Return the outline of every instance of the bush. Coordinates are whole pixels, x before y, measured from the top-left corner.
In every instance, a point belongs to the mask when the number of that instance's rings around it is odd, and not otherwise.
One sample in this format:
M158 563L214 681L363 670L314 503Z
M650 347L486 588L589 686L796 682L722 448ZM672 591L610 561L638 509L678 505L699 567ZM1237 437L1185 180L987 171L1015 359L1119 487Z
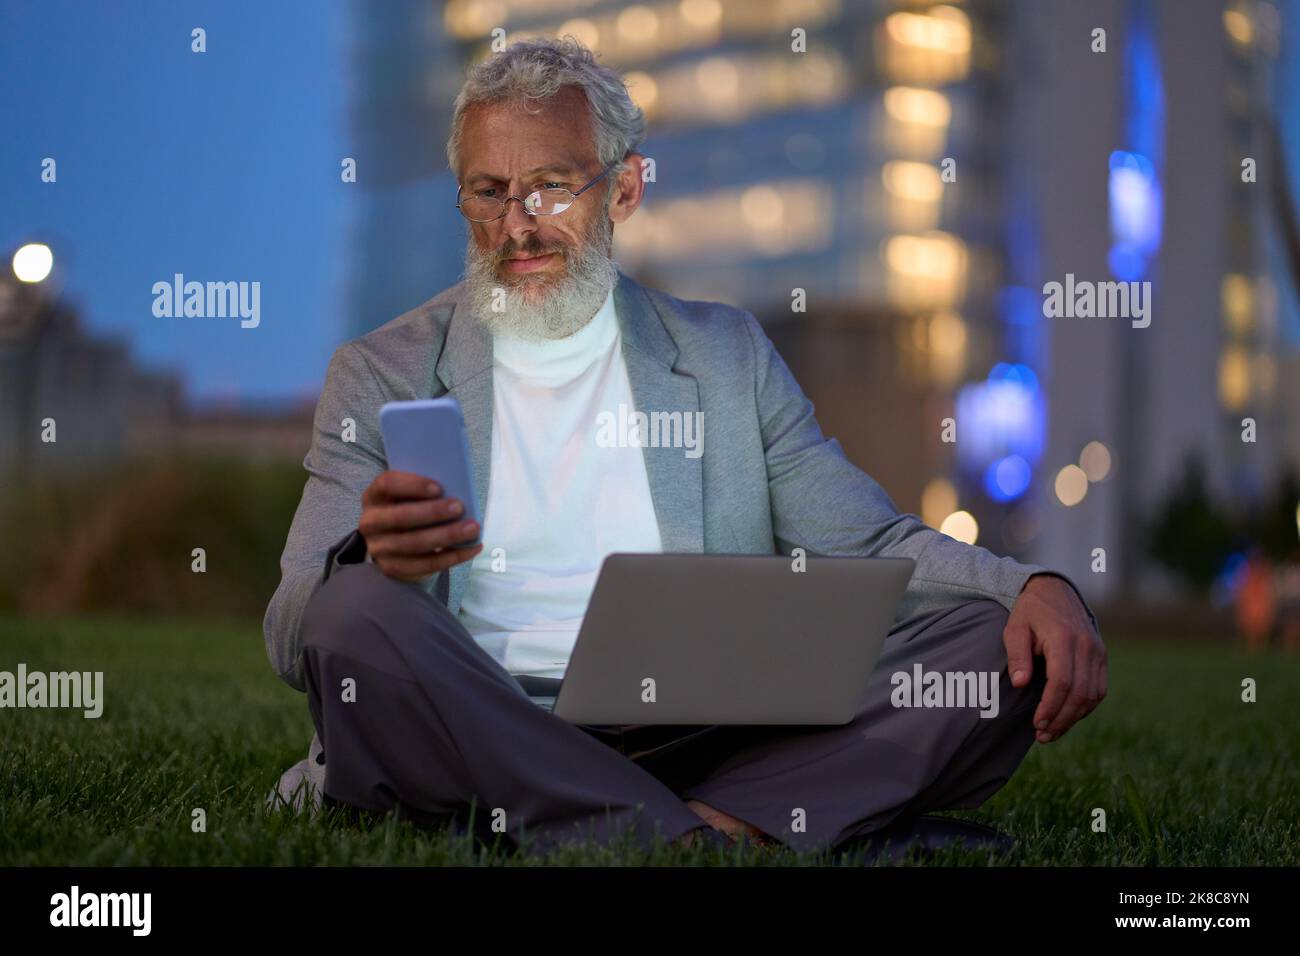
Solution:
M194 613L259 619L279 580L278 560L307 475L299 463L181 457L138 459L75 475L34 478L11 486L4 505L7 546L0 555L0 607L30 614L98 610ZM205 549L206 572L197 574L192 568L194 548Z

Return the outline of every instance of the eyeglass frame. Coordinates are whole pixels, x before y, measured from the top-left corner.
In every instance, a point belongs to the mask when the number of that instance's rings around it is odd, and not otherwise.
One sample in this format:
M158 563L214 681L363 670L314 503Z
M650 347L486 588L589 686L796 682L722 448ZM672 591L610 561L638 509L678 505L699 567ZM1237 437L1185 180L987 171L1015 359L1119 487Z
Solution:
M495 222L503 218L507 214L508 202L512 200L520 201L527 215L534 217L544 217L561 215L574 205L571 201L564 209L554 213L536 213L529 210L527 200L536 194L540 194L542 190L534 190L522 199L514 196L507 196L500 200L501 211L496 217L486 220L471 219L464 211L461 205L461 192L464 186L458 184L456 207L468 222L485 223ZM582 187L576 193L564 187L556 187L570 193L575 200L592 186L608 175L613 166L604 170Z

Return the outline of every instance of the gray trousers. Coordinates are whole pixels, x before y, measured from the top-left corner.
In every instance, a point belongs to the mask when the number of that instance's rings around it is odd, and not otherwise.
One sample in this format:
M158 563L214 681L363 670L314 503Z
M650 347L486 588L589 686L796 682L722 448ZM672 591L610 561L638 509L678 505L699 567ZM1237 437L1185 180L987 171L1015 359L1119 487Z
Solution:
M418 586L388 579L372 564L356 564L337 570L310 599L302 621L309 707L325 755L324 794L329 801L368 811L465 824L472 806L475 831L528 838L536 848L584 838L604 843L628 834L647 849L656 837L668 841L705 824L683 801L692 798L745 821L798 851L818 851L886 826L902 815L980 805L1010 778L1034 739L1031 717L1046 680L1041 658L1026 689L1011 688L1001 636L1009 613L998 603L981 599L903 623L889 634L856 718L840 726L589 726L569 724L533 703L516 679L482 649L446 607ZM891 674L912 671L917 662L927 671L1000 673L997 717L981 718L977 707L895 707Z

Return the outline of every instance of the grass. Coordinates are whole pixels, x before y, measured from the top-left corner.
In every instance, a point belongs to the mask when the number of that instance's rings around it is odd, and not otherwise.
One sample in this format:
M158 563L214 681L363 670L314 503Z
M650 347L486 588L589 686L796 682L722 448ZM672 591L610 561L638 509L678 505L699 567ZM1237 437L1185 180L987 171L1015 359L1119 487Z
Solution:
M103 670L106 701L103 717L93 721L67 710L0 710L0 865L503 865L572 864L817 865L827 861L816 856L664 847L648 854L633 847L574 847L545 858L475 848L467 838L424 831L394 820L367 826L333 813L304 817L263 809L263 800L281 771L304 756L312 731L304 697L280 683L269 670L257 625L104 617L28 621L0 617L0 670ZM1099 710L1058 743L1034 747L1011 782L980 809L958 815L995 825L1018 837L1018 848L1002 861L953 849L933 861L942 864L1083 865L1296 865L1300 852L1300 658L1250 654L1225 646L1111 640L1110 695ZM1240 702L1242 678L1258 681L1258 703ZM207 832L191 832L193 808L206 810ZM1092 832L1093 808L1105 809L1107 832Z

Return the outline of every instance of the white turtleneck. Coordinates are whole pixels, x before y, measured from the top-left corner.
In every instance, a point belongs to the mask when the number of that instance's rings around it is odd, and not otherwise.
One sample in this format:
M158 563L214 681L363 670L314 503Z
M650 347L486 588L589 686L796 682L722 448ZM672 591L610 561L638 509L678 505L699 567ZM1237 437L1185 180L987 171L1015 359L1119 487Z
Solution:
M602 411L617 417L620 405L635 408L621 346L621 334L611 291L591 322L570 337L542 342L501 336L494 337L494 397L490 480L484 517L483 550L472 562L460 610L461 621L479 644L511 673L562 678L603 559L612 552L659 552L662 546L641 449L630 442L627 447L602 447L595 441Z

